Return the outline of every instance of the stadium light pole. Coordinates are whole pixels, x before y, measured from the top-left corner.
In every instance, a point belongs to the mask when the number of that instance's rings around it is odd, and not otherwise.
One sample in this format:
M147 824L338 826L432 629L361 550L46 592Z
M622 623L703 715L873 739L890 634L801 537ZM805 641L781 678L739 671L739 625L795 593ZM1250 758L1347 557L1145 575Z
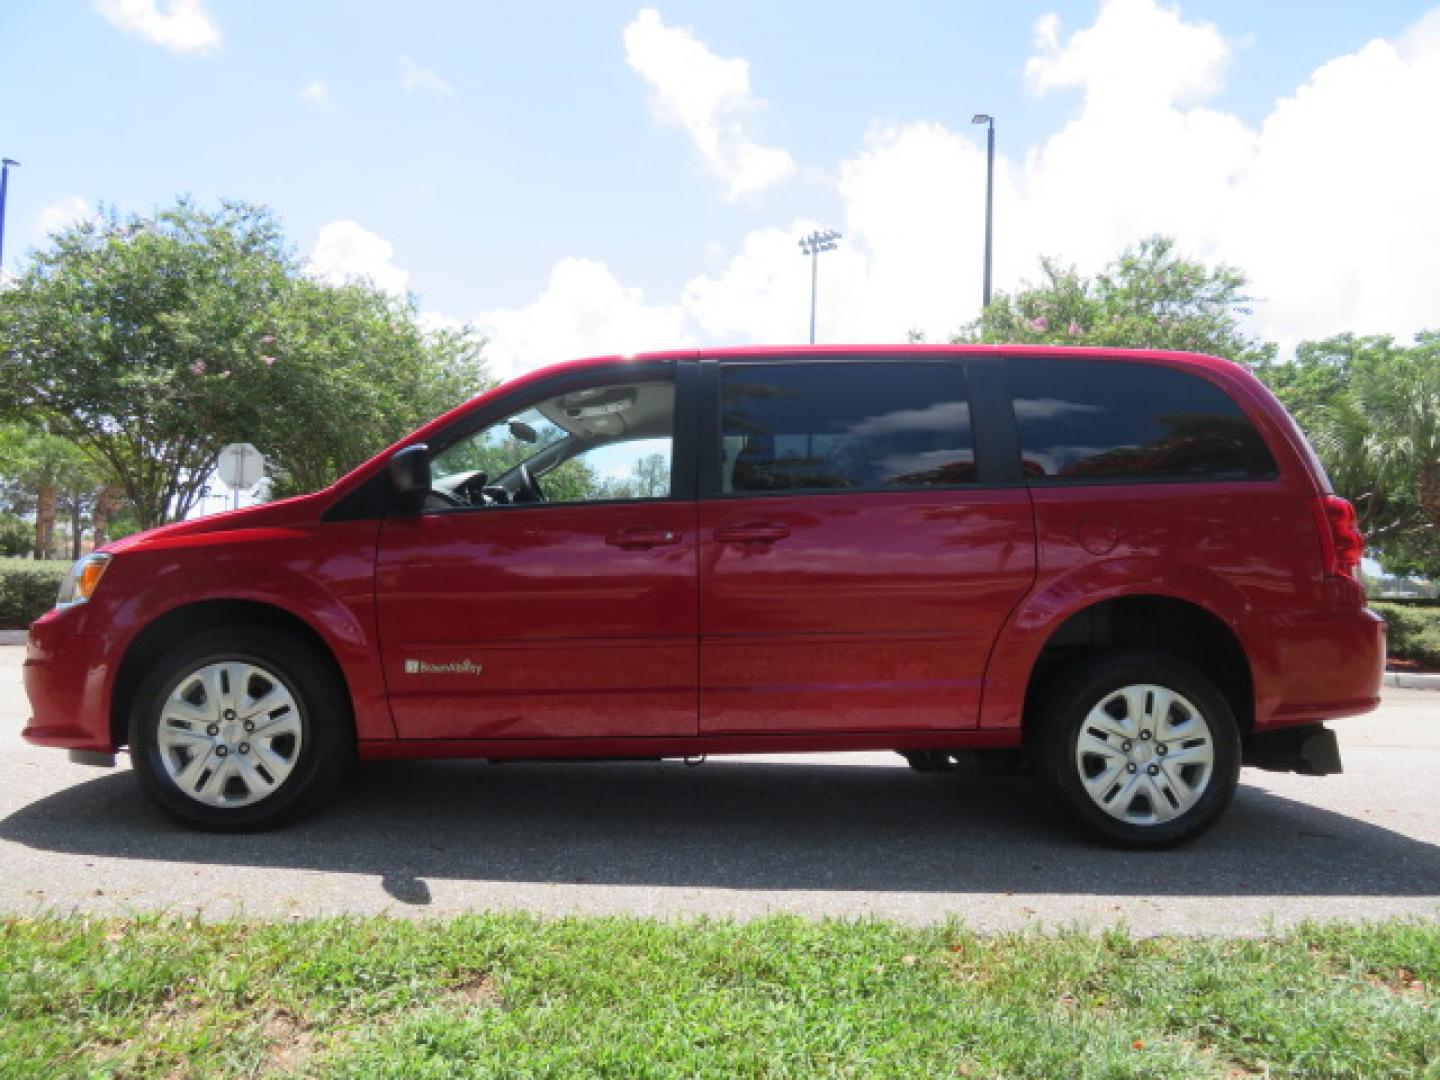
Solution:
M9 170L12 165L18 167L21 163L8 157L0 159L0 272L3 272L4 233Z
M816 301L818 282L818 255L822 252L834 250L842 237L839 232L832 230L816 231L798 241L803 254L809 256L812 262L812 288L810 318L810 344L815 344L816 316Z
M987 114L975 114L972 118L972 124L985 124L987 128L987 172L985 242L982 310L988 307L991 301L993 216L993 187L995 142L994 117Z

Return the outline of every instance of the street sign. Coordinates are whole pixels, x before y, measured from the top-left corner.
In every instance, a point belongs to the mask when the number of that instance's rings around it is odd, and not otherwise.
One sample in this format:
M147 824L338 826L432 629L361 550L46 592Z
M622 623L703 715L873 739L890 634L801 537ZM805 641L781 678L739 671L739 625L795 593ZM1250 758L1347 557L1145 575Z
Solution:
M246 443L236 443L225 446L219 457L217 469L220 479L229 487L236 491L249 490L259 482L263 475L264 458L253 445Z

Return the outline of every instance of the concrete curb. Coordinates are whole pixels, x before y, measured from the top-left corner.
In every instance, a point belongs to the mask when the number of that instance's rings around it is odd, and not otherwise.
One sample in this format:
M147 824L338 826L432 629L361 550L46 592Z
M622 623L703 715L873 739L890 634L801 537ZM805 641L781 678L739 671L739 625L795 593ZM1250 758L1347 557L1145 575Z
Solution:
M1387 672L1383 676L1383 685L1389 687L1431 690L1440 690L1440 674L1424 673Z
M0 645L22 645L26 644L28 632L25 630L0 630Z

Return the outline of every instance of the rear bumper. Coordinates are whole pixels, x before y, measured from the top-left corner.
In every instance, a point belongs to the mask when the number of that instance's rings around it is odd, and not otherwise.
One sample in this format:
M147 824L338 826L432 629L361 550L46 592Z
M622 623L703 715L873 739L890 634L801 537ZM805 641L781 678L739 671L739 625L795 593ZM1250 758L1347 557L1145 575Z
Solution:
M22 738L35 745L108 754L114 750L105 698L109 669L106 659L106 638L76 633L77 610L49 612L30 627L22 679L31 708L31 721L22 731Z
M1260 697L1255 726L1257 730L1295 726L1370 712L1379 706L1386 652L1386 624L1380 616L1365 608L1333 612L1318 612L1282 618L1269 631L1275 635L1278 678L1271 694Z

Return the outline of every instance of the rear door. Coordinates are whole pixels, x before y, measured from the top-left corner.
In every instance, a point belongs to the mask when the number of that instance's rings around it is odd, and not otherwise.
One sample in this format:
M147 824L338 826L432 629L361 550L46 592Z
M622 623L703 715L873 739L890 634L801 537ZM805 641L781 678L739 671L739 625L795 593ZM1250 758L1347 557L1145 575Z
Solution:
M1035 563L1031 507L1019 475L1013 423L976 422L976 395L1004 401L999 364L939 358L933 361L831 361L706 363L701 427L700 580L700 731L711 733L956 729L976 726L986 657L1002 622L1033 580Z

